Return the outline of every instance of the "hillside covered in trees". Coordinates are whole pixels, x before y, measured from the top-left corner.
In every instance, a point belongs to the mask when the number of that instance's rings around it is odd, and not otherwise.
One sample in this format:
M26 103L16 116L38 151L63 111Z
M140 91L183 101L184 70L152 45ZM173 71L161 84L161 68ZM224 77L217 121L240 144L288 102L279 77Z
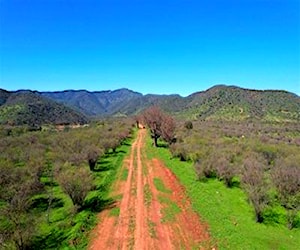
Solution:
M22 91L10 92L0 89L0 124L17 125L26 125L32 127L36 127L40 126L44 124L84 124L88 122L88 118L84 115L80 113L69 107L65 106L50 99L41 96L34 92L30 91Z

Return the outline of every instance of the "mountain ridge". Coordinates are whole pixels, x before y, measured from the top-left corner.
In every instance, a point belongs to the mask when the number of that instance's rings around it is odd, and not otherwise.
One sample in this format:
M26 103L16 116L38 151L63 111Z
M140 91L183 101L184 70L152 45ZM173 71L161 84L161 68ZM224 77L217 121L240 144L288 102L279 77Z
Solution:
M220 120L230 120L235 121L256 119L268 121L300 121L300 97L297 95L284 90L260 90L241 88L237 86L216 85L206 90L193 93L186 97L183 97L177 94L164 95L154 94L144 94L125 88L114 90L90 91L82 89L78 90L50 91L44 92L26 90L22 90L11 92L3 90L0 94L0 108L9 93L17 93L29 91L43 98L47 98L86 116L92 118L97 118L115 116L129 116L138 114L147 108L153 105L160 106L164 111L172 114L180 118L189 119Z

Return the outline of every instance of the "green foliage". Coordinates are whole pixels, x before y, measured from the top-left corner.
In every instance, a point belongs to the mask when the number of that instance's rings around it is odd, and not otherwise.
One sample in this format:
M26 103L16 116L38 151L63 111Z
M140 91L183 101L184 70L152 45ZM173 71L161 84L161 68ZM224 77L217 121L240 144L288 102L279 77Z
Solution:
M121 179L122 181L126 181L128 177L128 170L129 169L125 168L122 170Z
M161 208L162 216L161 221L164 222L171 222L175 220L175 216L181 212L181 210L176 203L166 196L164 195L159 195L158 198L159 201L162 205L162 210Z
M119 207L115 207L111 209L109 215L111 216L118 217L120 213L120 208Z
M270 225L286 225L287 223L287 217L286 212L284 208L280 206L275 206L277 207L267 207L263 212L263 219L265 224Z
M173 192L169 189L167 189L161 179L158 178L154 178L153 181L155 186L158 191L165 193L171 193Z

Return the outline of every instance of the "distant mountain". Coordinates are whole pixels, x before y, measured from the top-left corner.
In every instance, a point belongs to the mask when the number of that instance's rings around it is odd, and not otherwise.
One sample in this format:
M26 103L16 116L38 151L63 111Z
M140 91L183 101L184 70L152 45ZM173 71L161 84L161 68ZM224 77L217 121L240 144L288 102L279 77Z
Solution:
M245 89L233 86L217 85L205 91L194 93L187 97L182 97L179 95L155 95L151 94L145 95L126 89L121 89L113 91L89 92L85 90L80 90L76 91L72 90L57 92L41 92L40 94L78 110L89 116L99 117L108 116L127 116L137 114L146 108L152 105L157 105L167 112L171 113L180 117L192 119L227 120L238 120L257 119L269 121L300 121L300 98L296 95L285 91L271 90L262 91Z
M169 112L180 111L185 105L185 99L178 95L156 95L150 94L146 95L123 88L113 91L101 91L91 92L84 90L70 90L55 92L39 92L40 95L45 96L49 98L73 108L89 116L97 117L110 116L127 116L139 113L146 108L154 105L158 105L163 107L165 111Z
M79 111L89 116L110 116L119 112L123 110L123 106L130 102L134 102L139 99L143 97L143 95L139 93L126 89L120 89L113 91L103 91L91 92L84 90L69 90L57 92L40 92L40 94L56 101L62 103Z
M300 122L300 97L294 94L285 91L273 90L268 90L264 91L245 89L234 86L217 85L205 91L194 93L187 97L182 97L179 95L156 95L150 94L146 95L126 89L121 89L113 91L102 91L92 92L84 90L70 90L55 92L42 92L22 91L10 92L0 89L0 123L29 124L56 123L83 123L87 122L86 116L92 118L98 117L119 116L129 116L138 114L147 108L153 105L160 106L163 110L180 118L189 119L218 120L229 120L234 121L249 120L276 121L280 122L285 121L293 121Z
M88 122L88 119L83 115L77 112L70 108L65 106L45 97L41 96L35 92L23 90L14 92L10 92L0 89L0 124L22 125L37 126L44 124L83 124Z

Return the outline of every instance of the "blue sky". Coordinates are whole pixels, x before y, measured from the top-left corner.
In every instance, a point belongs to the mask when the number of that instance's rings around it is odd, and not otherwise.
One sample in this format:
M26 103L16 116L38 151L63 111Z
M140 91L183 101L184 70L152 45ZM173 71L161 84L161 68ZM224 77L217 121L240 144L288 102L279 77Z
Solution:
M70 89L106 90L124 87L144 93L158 93L163 94L178 93L185 96L196 91L204 90L216 84L225 84L257 89L282 89L300 94L300 0L159 0L46 0L0 0L0 87L8 90L27 89L46 91Z

